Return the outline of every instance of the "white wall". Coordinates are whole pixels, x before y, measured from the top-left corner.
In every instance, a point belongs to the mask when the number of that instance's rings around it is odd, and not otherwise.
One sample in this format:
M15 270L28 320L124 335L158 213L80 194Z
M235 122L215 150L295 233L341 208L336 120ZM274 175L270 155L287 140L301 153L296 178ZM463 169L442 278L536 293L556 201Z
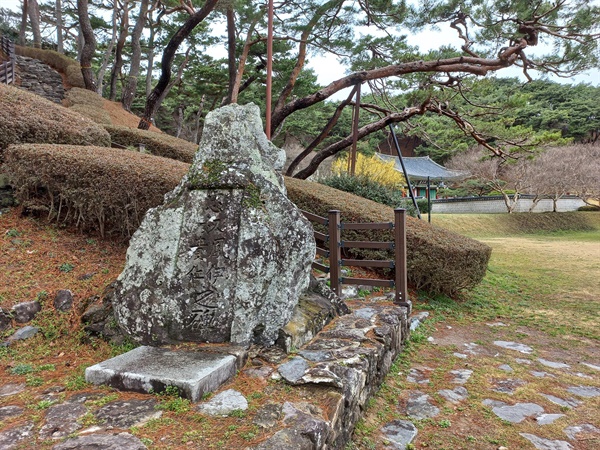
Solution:
M508 213L503 198L499 197L478 197L468 198L440 199L432 201L432 213L448 214L457 213ZM557 201L557 212L564 212L575 211L580 207L586 204L578 197L568 196ZM528 212L533 202L533 196L524 196L519 199L514 212ZM532 212L536 213L553 211L553 203L552 199L541 199Z

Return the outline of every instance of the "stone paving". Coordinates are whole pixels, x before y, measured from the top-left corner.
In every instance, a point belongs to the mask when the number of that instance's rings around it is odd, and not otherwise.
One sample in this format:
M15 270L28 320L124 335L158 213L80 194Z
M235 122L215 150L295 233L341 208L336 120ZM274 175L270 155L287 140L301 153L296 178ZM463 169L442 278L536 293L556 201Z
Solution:
M265 438L254 448L258 450L342 448L348 441L368 399L376 392L407 339L409 327L407 309L388 304L358 309L353 313L339 317L321 332L294 356L289 357L281 348L254 348L249 351L252 366L240 368L242 374L255 379L257 386L268 386L267 376L271 382L287 384L286 394L302 398L288 400L285 395L269 398L267 403L249 412L249 399L257 392L243 393L231 388L216 394L208 400L202 395L184 395L198 402L190 407L193 411L218 423L225 417L242 417L261 431ZM159 404L161 397L128 394L124 400L120 394L107 395L108 389L70 394L64 386L53 386L42 390L28 387L25 383L7 383L0 387L0 450L27 448L77 449L83 450L111 448L128 450L146 448L143 430L138 438L131 428L140 429L149 421L165 418ZM173 352L166 349L139 347L103 363L103 373L117 375L121 362L135 362L136 373L122 375L120 380L123 385L132 378L142 383L150 383L153 372L158 366L164 366L171 385L179 387L180 395L185 388L177 383L177 377L187 370L191 372L194 361L189 360L179 368L168 360ZM429 395L415 395L415 417L423 418L438 415L439 409L434 406L428 407ZM396 440L405 439L416 432L414 427L397 423L389 431L396 433ZM173 448L170 441L162 446L159 442L153 448ZM96 366L87 367L86 376L97 371ZM201 376L201 368L196 367L197 376ZM37 414L31 414L32 409L40 410ZM5 344L10 346L14 343L9 340Z
M455 448L446 446L438 447L418 440L420 424L443 416L442 410L451 407L457 412L476 402L496 418L498 426L513 426L523 440L520 449L567 450L587 450L600 449L600 430L597 426L600 418L600 411L587 415L585 419L575 418L576 409L598 404L596 398L600 397L600 367L597 360L597 351L590 349L586 359L575 363L558 359L559 351L544 348L526 340L495 340L488 338L489 342L459 342L465 333L453 335L452 327L447 326L441 342L436 333L428 339L429 345L438 346L447 352L453 348L460 350L451 354L455 363L455 368L445 369L445 375L430 361L414 363L405 376L408 392L404 393L399 404L399 416L405 415L408 420L394 420L384 425L376 435L377 448L394 449L420 448L424 446L431 448ZM483 374L479 373L478 380L473 381L473 373L478 371L478 362L488 357L485 363L489 366L491 356L493 365L493 373ZM496 334L506 332L508 325L499 322L486 324ZM489 448L505 450L509 447L479 443L464 446L459 448ZM459 385L453 389L439 389L435 386L442 383ZM554 358L538 357L541 353L552 354ZM573 378L580 378L580 383L573 383ZM441 360L440 364L446 364L447 360ZM532 432L531 423L536 425ZM473 382L478 384L471 389ZM447 423L455 421L452 417Z
M448 355L436 361L416 362L402 374L405 384L398 402L399 418L383 424L377 432L378 449L408 449L415 442L420 449L419 434L423 424L439 421L452 410L456 415L473 403L481 411L487 412L497 427L510 427L522 441L518 449L569 450L592 450L600 447L600 415L592 413L582 417L577 412L598 404L600 396L600 366L597 359L598 351L591 349L575 357L568 351L545 348L533 339L507 340L493 340L492 336L472 342L461 342L461 329L447 326L443 333L435 333L427 345ZM62 386L49 387L34 400L50 405L39 415L38 423L26 418L26 408L16 404L19 397L28 393L26 383L8 383L0 387L0 450L28 448L29 443L39 441L54 442L51 447L56 450L93 448L135 450L147 448L141 440L129 432L132 427L140 427L164 413L156 408L157 398L104 401L105 393L78 393L69 395ZM266 404L252 417L253 424L267 431L282 423L289 425L300 418L311 426L319 425L311 414L298 410L299 404ZM240 392L228 389L194 406L194 410L206 415L221 416L248 409L248 401ZM330 361L333 350L316 349L311 347L300 351L296 357L280 365L276 374L294 385L306 376L307 361ZM248 375L261 378L274 376L272 366L246 368ZM277 432L278 442L301 442L303 437L289 435L290 426ZM499 445L483 445L479 443L456 448L507 450ZM490 328L510 335L504 325L488 324ZM416 329L415 322L428 319L426 315L413 316L412 325ZM306 439L306 448L324 448ZM365 308L356 314L360 323L361 317L369 311ZM460 420L451 416L449 427ZM455 448L444 446L428 445L429 448Z

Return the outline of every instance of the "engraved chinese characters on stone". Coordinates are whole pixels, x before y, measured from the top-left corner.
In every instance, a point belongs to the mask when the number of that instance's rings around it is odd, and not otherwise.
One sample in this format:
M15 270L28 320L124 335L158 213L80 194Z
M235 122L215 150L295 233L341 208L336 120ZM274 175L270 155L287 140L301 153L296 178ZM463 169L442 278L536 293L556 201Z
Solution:
M239 213L242 194L239 190L231 189L211 190L195 193L191 197L195 200L201 199L204 206L204 215L199 221L199 228L188 235L190 239L185 244L189 249L189 258L181 258L186 266L182 266L184 285L189 296L187 313L184 318L182 337L193 341L214 340L225 342L229 340L231 329L232 316L231 307L235 278L236 237L239 226ZM192 208L192 204L187 204L185 209Z
M130 242L125 268L115 284L112 302L118 325L137 341L151 346L179 342L232 342L238 344L258 343L271 346L279 335L279 330L290 318L301 294L306 287L315 250L313 230L296 206L287 199L283 179L279 173L285 160L285 153L269 142L264 134L259 108L254 105L230 105L207 114L200 148L188 173L174 190L165 196L163 204L149 210Z

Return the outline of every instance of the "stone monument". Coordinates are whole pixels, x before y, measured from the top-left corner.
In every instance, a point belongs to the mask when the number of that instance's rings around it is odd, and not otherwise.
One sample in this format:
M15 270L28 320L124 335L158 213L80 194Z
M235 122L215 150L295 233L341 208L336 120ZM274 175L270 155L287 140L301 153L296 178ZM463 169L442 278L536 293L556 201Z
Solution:
M166 195L163 205L148 211L141 225L131 239L125 268L116 283L112 302L118 324L127 334L140 343L154 345L182 342L201 342L272 345L277 338L279 329L288 322L301 294L307 288L315 247L312 227L295 205L288 200L281 172L286 154L267 140L263 132L258 106L252 105L230 105L212 112L207 116L199 149L188 173L174 190Z

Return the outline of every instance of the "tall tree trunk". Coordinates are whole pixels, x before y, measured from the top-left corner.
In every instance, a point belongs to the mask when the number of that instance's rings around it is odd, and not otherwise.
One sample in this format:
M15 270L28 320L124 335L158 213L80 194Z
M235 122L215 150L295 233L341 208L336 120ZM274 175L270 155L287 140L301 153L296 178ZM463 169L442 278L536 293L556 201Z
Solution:
M161 64L161 74L157 84L147 99L144 113L138 126L139 129L149 129L153 117L157 108L157 103L168 85L171 77L171 66L177 50L179 46L183 41L191 32L214 8L219 0L207 0L203 7L188 18L173 36L167 45L163 53Z
M226 98L223 102L224 105L232 102L233 91L235 86L237 69L236 68L236 59L235 55L236 45L235 18L233 7L229 6L226 11L228 42L228 62L229 80L228 93Z
M98 72L97 83L97 87L96 91L98 95L102 96L103 92L104 82L104 75L108 66L115 44L117 37L118 27L117 23L119 14L119 4L117 0L114 0L112 16L112 31L111 38L103 57L102 63Z
M93 91L96 90L93 73L91 65L94 55L96 46L96 42L92 27L90 22L88 10L88 0L77 0L77 4L78 16L80 25L84 40L84 43L80 60L81 70L83 76L86 89Z
M130 63L130 70L128 78L123 89L122 100L123 107L129 112L136 92L141 60L141 48L140 39L145 26L148 9L149 0L141 0L139 16L133 31L131 40L132 50L132 55Z
M24 46L26 45L26 38L27 22L29 5L28 4L28 0L23 0L22 7L22 11L20 28L19 33L19 45Z
M77 60L79 61L81 60L81 56L83 52L83 49L85 42L84 43L83 33L79 24L77 27Z
M185 105L184 105L180 103L176 108L174 112L175 119L176 123L176 133L175 135L178 139L180 136L182 131L183 125L184 111Z
M532 201L532 204L528 212L530 213L534 212L533 211L537 206L541 200L541 198L537 193L536 195Z
M120 74L123 64L122 53L126 40L128 31L129 21L128 0L124 0L123 5L123 13L121 21L120 30L115 52L115 61L111 72L110 89L109 98L112 102L116 100L117 92L117 80Z
M200 137L201 136L200 129L200 125L201 119L203 115L204 104L206 96L204 93L201 98L201 101L199 106L198 109L195 120L195 126L194 143L199 143Z
M155 22L153 22L153 10L159 7L160 1L156 1L150 11L148 16L150 32L148 42L146 77L146 85L145 96L148 97L152 90L152 82L153 78L152 76L155 53L154 54L155 46L155 42L156 30L159 26L163 15L167 12L165 9L161 9L158 14Z
M56 0L55 3L56 27L57 49L58 53L64 54L63 30L63 23L62 0Z
M165 12L164 8L158 14L156 22L153 22L152 15L152 10L150 11L148 19L149 21L150 34L149 34L147 55L146 60L147 60L146 77L146 85L145 94L147 98L152 90L152 76L154 61L154 49L155 51L154 45L155 41L156 29L159 26L161 19Z
M260 40L251 41L252 34L257 23L258 19L255 19L250 25L247 34L245 43L239 61L233 85L230 84L231 88L229 97L230 103L237 103L238 96L241 90L241 82L245 68L246 63L250 49L255 43L260 42Z
M182 78L183 72L187 65L189 61L189 54L191 49L192 48L188 47L183 61L179 68L177 73L175 77L171 79L169 83L159 97L157 101L155 106L155 110L159 109L162 103L170 91Z
M321 132L291 163L286 172L286 176L292 176L294 172L299 165L308 155L312 153L319 144L325 140L325 139L336 124L344 109L352 100L357 90L357 85L352 90L347 98L337 108L325 127Z
M301 36L295 67L290 74L288 82L281 93L276 103L274 110L277 111L283 108L285 102L292 92L295 86L297 80L305 64L308 41L310 35L322 16L332 8L339 7L341 2L338 0L332 0L318 7L311 19L306 26Z
M40 19L40 15L39 6L37 0L29 0L28 10L31 26L33 36L33 40L34 48L41 48L41 42Z
M512 214L517 206L519 198L519 193L517 192L516 191L511 200L510 194L506 193L505 191L501 191L505 204L507 208L507 213Z

